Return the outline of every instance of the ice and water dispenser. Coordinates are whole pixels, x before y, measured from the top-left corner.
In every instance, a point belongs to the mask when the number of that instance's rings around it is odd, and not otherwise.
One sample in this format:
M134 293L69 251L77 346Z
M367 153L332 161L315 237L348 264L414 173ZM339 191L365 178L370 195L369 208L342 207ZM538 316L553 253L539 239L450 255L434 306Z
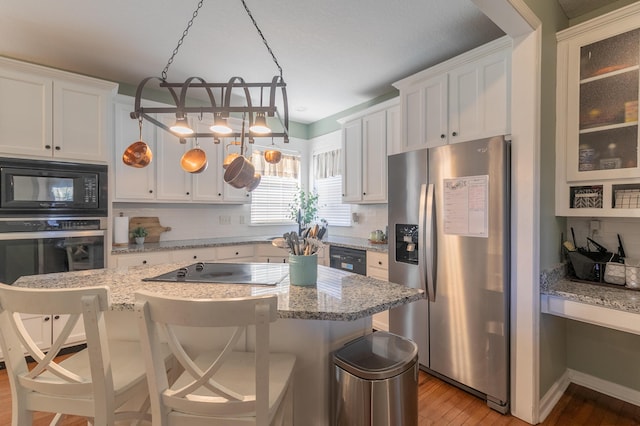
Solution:
M400 262L418 265L418 225L408 224L395 224L395 261Z

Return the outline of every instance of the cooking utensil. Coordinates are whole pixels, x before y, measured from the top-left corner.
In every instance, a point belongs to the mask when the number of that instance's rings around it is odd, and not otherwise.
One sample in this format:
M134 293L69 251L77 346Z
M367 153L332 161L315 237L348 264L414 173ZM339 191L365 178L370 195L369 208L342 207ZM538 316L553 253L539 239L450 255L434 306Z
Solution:
M245 188L246 192L251 192L255 189L257 188L261 181L261 174L257 173L255 173L253 178Z
M602 253L608 252L608 249L595 241L592 239L588 237L587 236L587 241L594 244L599 252Z
M279 248L287 248L287 243L285 239L283 238L276 238L272 240L272 245Z
M573 227L571 227L572 240L573 240L574 247L576 247L577 249L578 246L576 242L575 233Z
M147 166L152 161L153 155L151 149L142 139L142 119L139 119L139 140L128 146L124 153L123 152L122 160L126 165L137 168L142 168Z
M232 152L234 153L228 153L224 159L223 162L223 168L226 169L232 161L236 158L240 156L240 154L238 153ZM242 142L238 141L233 141L225 146L225 150L228 152L229 147L234 146L240 146Z
M618 254L621 258L625 258L626 257L621 238L619 234L617 234L618 241L619 243L618 250Z
M238 189L246 187L255 177L255 168L252 163L243 156L237 156L225 170L224 177L225 182Z
M208 164L206 152L200 148L197 144L196 147L189 150L182 155L180 162L181 166L183 170L190 173L195 174L203 172L207 168Z

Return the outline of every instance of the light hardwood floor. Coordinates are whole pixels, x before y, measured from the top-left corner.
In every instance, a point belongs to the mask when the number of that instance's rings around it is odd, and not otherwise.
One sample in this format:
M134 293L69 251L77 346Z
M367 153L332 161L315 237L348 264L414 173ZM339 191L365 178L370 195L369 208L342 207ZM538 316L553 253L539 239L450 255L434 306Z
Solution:
M419 379L419 425L495 425L524 426L529 424L510 415L502 415L487 407L485 402L465 392L421 371ZM609 397L583 387L572 384L551 413L542 425L556 426L575 425L606 426L640 425L640 407ZM10 391L6 370L0 370L0 426L11 425L11 416ZM34 417L33 426L47 426L53 415L44 413L37 413ZM65 426L87 425L86 419L74 416L67 416L61 424Z

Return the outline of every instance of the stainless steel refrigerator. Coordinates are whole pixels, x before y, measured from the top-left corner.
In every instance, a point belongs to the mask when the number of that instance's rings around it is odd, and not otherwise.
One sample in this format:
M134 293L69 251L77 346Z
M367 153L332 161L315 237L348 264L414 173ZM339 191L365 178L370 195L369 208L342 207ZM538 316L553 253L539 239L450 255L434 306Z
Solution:
M393 155L388 158L388 186L389 280L425 290L429 298L390 310L389 331L409 338L417 343L421 368L486 399L489 406L503 413L509 410L509 377L510 259L510 143L502 136Z

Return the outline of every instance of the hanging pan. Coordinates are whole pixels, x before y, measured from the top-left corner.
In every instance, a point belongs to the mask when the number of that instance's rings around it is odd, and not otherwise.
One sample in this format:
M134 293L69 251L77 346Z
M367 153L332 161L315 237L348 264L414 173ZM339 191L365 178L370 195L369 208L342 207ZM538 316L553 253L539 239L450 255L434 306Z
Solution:
M152 161L153 155L150 148L142 139L142 118L139 118L140 139L127 147L122 157L122 160L126 165L137 168L142 168L147 166Z

